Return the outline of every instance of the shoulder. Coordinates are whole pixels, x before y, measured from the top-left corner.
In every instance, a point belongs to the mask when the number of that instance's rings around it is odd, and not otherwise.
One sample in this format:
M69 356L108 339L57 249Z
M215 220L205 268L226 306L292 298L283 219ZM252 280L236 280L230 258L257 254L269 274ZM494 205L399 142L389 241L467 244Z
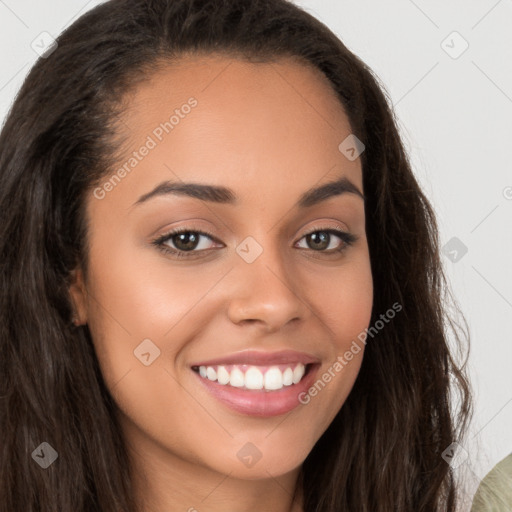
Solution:
M473 499L473 504L470 512L507 512L512 510L512 453L501 461L482 479Z

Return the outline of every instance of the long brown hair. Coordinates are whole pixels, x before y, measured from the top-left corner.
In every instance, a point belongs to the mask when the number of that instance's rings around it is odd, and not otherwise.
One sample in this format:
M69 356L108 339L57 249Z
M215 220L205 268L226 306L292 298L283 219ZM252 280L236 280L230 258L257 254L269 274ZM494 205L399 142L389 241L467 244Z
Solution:
M87 227L84 221L84 198L103 177L111 174L121 142L116 127L126 94L161 67L188 53L219 53L249 60L269 62L286 56L316 67L328 78L349 118L353 132L366 146L361 156L367 232L374 286L374 301L371 324L396 301L404 308L390 323L368 342L360 373L345 404L303 463L299 483L303 490L304 512L456 511L457 485L453 470L442 455L445 449L464 435L472 412L470 388L461 359L466 348L458 331L463 329L447 315L448 299L452 300L440 262L438 232L434 212L414 177L383 87L373 72L322 23L287 0L109 0L84 14L58 37L56 50L37 61L25 80L8 115L0 137L0 512L67 511L135 512L127 455L114 413L116 406L104 383L87 326L75 327L71 321L72 307L68 290L71 273L79 262L87 268ZM34 452L44 441L56 450L59 458L45 470L35 463ZM449 331L455 334L454 348L449 347Z

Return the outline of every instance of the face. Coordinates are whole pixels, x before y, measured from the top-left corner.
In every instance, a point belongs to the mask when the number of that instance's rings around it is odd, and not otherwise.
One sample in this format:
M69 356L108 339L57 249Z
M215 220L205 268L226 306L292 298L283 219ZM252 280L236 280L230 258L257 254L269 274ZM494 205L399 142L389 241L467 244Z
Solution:
M281 475L298 468L345 402L360 369L364 347L342 365L336 365L369 324L372 306L372 280L365 225L361 159L348 159L338 147L351 133L350 123L326 78L317 71L286 59L273 64L256 64L215 56L189 58L162 70L131 94L119 128L128 138L123 159L89 196L85 208L89 221L89 270L86 280L80 270L71 291L81 322L88 324L106 384L119 407L124 434L138 455L251 481ZM307 192L333 182L340 184L313 195L301 202ZM203 186L186 192L185 183Z

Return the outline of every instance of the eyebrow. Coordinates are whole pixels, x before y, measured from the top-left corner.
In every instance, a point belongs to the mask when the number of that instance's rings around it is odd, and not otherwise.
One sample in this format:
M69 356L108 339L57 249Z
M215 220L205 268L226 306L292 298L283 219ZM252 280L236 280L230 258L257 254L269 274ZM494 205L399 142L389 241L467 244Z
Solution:
M226 187L206 184L165 181L156 186L153 190L143 195L135 202L133 206L139 205L157 196L165 196L170 194L195 198L205 201L221 204L238 205L238 198L234 191ZM355 194L365 200L364 194L346 177L342 177L336 180L308 190L302 194L296 204L300 208L307 208L315 205L332 197L341 195L346 193Z

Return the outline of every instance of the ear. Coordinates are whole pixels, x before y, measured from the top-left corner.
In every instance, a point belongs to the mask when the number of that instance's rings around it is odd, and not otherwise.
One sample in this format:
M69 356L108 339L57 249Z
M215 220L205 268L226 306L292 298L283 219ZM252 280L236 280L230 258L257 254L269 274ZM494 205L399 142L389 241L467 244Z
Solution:
M82 269L79 267L71 272L71 283L69 287L69 291L73 305L74 312L73 323L78 326L87 323L87 294Z

